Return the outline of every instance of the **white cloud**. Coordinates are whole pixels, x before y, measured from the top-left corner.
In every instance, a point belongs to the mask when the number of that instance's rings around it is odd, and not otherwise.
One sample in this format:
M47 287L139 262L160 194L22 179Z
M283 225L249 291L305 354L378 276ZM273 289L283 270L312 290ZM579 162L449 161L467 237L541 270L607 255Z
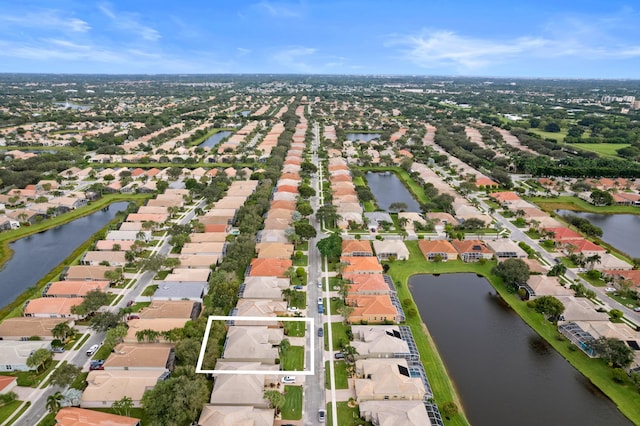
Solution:
M254 7L261 11L266 13L273 17L284 18L298 18L304 15L304 6L302 3L298 4L288 4L277 2L273 2L266 0L261 1L261 2L254 4Z
M270 57L273 61L286 68L280 72L299 72L308 73L317 72L317 69L304 62L305 58L309 58L316 53L316 49L307 47L296 47L292 48L286 49L277 52Z
M161 38L161 34L155 29L149 26L143 25L139 20L137 14L124 12L116 12L107 4L102 4L97 7L103 14L112 20L114 27L122 31L135 34L145 40L150 41L156 41Z
M76 18L62 16L60 12L55 10L45 10L41 11L32 11L17 15L0 14L0 22L9 27L13 26L30 28L45 29L56 29L61 31L65 31L83 33L88 31L92 28L86 21Z
M245 48L241 47L239 47L236 49L238 53L238 56L245 56L253 52L251 51L253 50Z

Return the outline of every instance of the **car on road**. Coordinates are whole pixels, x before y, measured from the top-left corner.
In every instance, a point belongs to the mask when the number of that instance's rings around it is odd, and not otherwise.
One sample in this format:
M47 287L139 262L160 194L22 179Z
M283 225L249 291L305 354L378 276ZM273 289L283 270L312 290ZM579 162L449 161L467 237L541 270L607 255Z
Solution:
M318 304L318 311L321 315L322 314L324 313L324 306L322 304Z
M285 384L295 384L296 382L296 377L294 376L284 376L281 380L282 383Z
M323 304L323 299L322 297L318 297L318 304Z
M337 359L343 359L345 358L345 354L341 352L338 352L334 354L334 358Z
M88 356L92 356L99 348L100 345L98 344L94 344L86 351L86 355Z
M640 312L640 306L636 307L634 307L633 310L635 312Z
M326 413L324 409L320 409L318 412L318 421L324 423L326 419Z
M321 327L319 328L318 329L318 333L317 331L318 337L323 337L323 328Z
M320 281L318 281L317 286L318 288L322 288L322 282Z

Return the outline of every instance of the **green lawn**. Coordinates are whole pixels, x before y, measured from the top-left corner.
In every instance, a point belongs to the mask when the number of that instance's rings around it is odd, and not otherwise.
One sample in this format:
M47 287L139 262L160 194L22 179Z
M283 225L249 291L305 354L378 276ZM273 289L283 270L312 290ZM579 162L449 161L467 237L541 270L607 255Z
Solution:
M550 213L558 209L589 212L593 213L610 214L627 213L640 215L640 208L632 206L595 206L577 197L567 196L561 196L553 198L529 197L524 197L526 200L536 204L543 210Z
M293 346L293 345L288 348L287 352L283 356L281 360L283 370L290 371L300 371L304 370L304 346Z
M294 255L293 262L293 266L297 266L295 267L302 266L307 266L308 264L308 257L307 255L303 255L299 258L296 258Z
M566 146L570 147L574 147L582 149L586 151L594 152L602 156L608 157L619 158L616 151L623 148L630 146L630 144L610 144L606 143L598 144L579 143L577 144L570 144Z
M18 408L21 405L22 401L16 400L4 405L0 406L0 423L3 422L11 416Z
M346 325L342 322L331 322L332 332L333 350L341 350L341 342L348 342L349 340L347 337L347 330L351 327L348 325ZM325 350L329 350L328 345L328 338L327 323L324 326L324 346Z
M143 296L152 296L156 291L158 289L158 285L150 285L146 287L145 288L141 294Z
M372 426L372 424L368 422L362 422L359 416L359 411L358 407L351 408L348 406L348 402L342 401L337 402L337 410L338 426ZM327 425L333 426L332 419L332 404L327 404Z
M293 337L304 337L305 333L305 329L306 323L301 321L284 321L284 332L286 336Z
M545 139L547 138L556 140L558 142L563 142L565 137L567 136L567 129L564 129L559 132L547 132L539 129L533 128L528 129L528 130L540 136Z
M348 389L347 363L343 361L339 361L334 363L335 381L335 389ZM325 388L330 390L330 373L329 362L331 361L325 361Z
M302 386L296 386L286 385L284 389L285 403L281 410L282 419L289 420L298 420L302 418L303 398L303 390Z

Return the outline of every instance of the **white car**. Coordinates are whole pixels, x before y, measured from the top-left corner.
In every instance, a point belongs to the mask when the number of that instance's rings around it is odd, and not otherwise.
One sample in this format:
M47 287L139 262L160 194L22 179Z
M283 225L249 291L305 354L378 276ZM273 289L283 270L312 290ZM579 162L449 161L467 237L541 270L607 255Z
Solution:
M93 355L99 348L99 346L98 344L94 344L86 351L86 355L89 356Z
M285 384L295 384L296 380L296 377L294 376L284 376L281 380L282 383Z
M292 312L298 312L299 310L299 308L295 307L289 307L288 306L287 311Z
M615 292L616 290L615 288L611 287L605 287L604 290L606 292Z

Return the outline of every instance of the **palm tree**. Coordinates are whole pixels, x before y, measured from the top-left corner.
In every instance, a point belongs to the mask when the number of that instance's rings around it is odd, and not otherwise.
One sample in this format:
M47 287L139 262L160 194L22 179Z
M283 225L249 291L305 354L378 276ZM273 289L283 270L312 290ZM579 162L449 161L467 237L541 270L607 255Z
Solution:
M601 263L601 256L597 253L593 255L586 258L585 261L590 267L589 269L593 269L596 263Z
M58 391L53 394L48 396L47 398L46 407L48 411L52 413L56 413L60 410L61 406L61 402L64 398L64 395L59 391Z

